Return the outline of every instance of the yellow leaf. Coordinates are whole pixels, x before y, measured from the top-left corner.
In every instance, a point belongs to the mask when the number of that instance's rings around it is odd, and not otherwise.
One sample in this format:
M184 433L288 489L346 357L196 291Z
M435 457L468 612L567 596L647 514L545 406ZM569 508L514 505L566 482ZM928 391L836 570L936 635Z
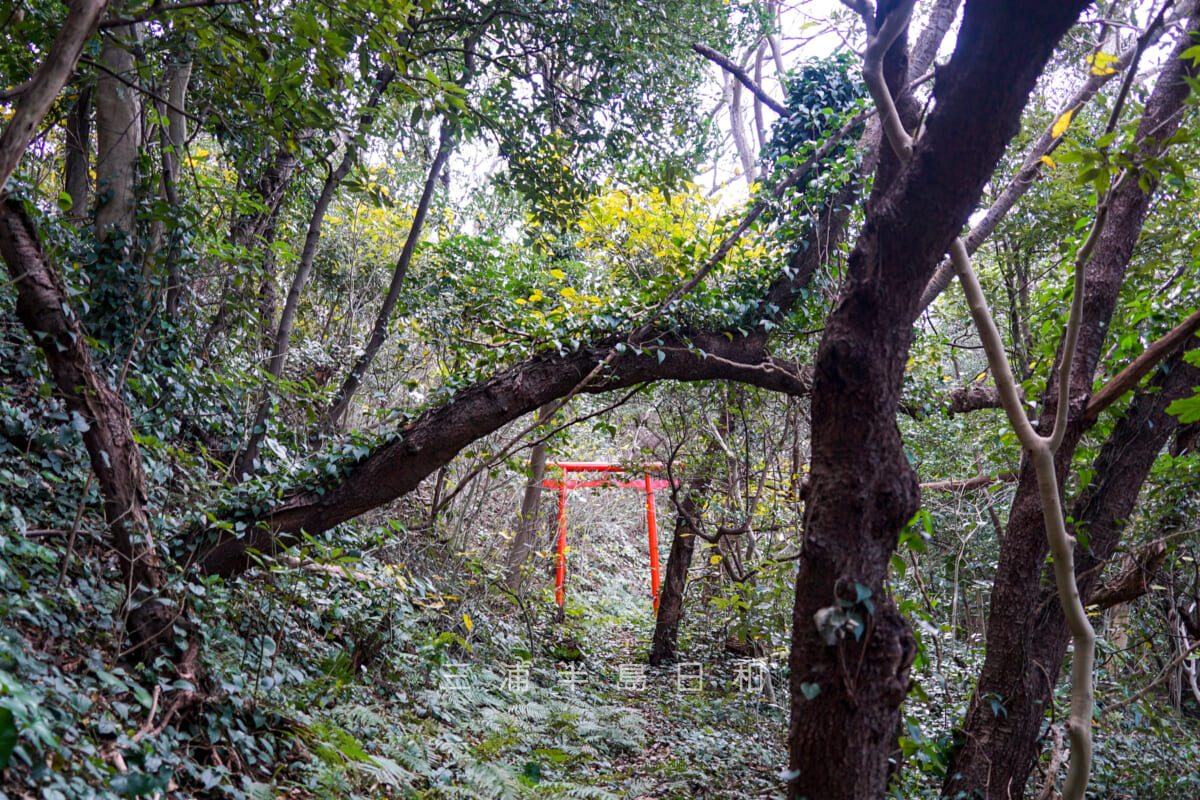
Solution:
M576 290L570 287L564 287L561 291L561 295L568 298L573 297L577 294Z
M710 557L710 565L715 565L719 564L723 557L719 555L714 555Z
M1090 67L1091 74L1095 76L1104 76L1114 74L1117 70L1111 65L1119 63L1120 59L1116 56L1111 55L1103 52L1099 52L1093 55L1088 56L1086 60Z
M1040 161L1048 166L1053 169L1055 169L1056 165L1052 158L1047 155L1040 156Z
M473 629L473 624L471 619L467 613L463 613L463 621L467 631L469 634Z
M1057 138L1063 135L1070 125L1075 109L1069 109L1060 116L1054 124L1051 132L1053 137Z
M554 278L561 281L565 279L565 273L561 270L557 269L553 269L549 272Z

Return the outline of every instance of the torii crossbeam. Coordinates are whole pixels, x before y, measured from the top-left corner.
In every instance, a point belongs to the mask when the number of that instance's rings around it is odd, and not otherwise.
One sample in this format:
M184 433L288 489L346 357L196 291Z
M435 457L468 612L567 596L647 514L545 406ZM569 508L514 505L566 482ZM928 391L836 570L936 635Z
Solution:
M566 514L568 492L574 488L617 486L637 489L645 492L645 504L650 556L651 584L655 614L658 610L660 581L655 499L654 492L672 485L665 479L651 477L653 472L664 468L659 462L642 464L636 468L605 462L553 462L546 465L547 470L560 470L563 476L559 479L545 478L542 486L558 490L556 601L560 608L564 607L565 592L567 519ZM637 470L643 477L628 481L622 481L611 478L600 478L588 480L569 479L567 474L584 472L623 473Z

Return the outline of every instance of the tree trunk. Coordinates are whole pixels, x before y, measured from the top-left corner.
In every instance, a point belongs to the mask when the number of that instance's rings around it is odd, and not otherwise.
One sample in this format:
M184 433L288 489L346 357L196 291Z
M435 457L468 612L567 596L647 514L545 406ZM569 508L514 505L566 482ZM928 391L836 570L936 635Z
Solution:
M512 592L520 592L523 571L536 537L546 458L546 443L543 439L532 447L528 464L528 479L524 492L517 529L507 555L505 583ZM542 406L538 411L536 435L549 420L556 408L556 404L552 402Z
M239 217L231 227L230 242L236 247L251 251L258 249L264 251L264 265L271 263L271 256L265 251L274 238L274 229L284 197L294 175L298 162L295 156L282 147L275 154L269 167L264 170L255 183L254 191L264 210ZM223 280L217 312L213 315L202 341L202 358L207 361L212 347L229 332L233 320L232 307L235 296L231 267ZM274 323L272 318L261 323L268 328Z
M34 341L42 348L58 394L83 428L82 437L104 501L105 514L124 575L126 595L131 611L129 631L136 647L159 638L164 632L169 636L172 619L168 608L158 602L135 604L164 586L166 580L152 537L150 521L145 507L146 491L139 450L132 433L130 415L121 397L94 368L87 347L87 335L71 307L65 285L45 257L33 223L19 201L10 197L0 203L0 249L17 293L16 313Z
M68 117L65 146L66 154L64 161L64 189L71 198L71 207L68 213L72 218L81 219L87 217L90 185L92 87L80 81L76 102Z
M180 202L177 189L180 159L187 141L187 120L184 112L193 65L190 60L170 64L166 75L168 91L167 95L168 105L160 106L160 114L168 120L165 136L161 137L163 170L162 181L162 198L173 208L177 208ZM165 311L168 318L176 319L183 288L183 281L178 269L181 232L177 229L170 233L164 268L167 284L165 296Z
M24 154L38 127L56 100L60 90L70 79L83 49L94 33L108 6L107 0L76 0L71 3L62 27L46 55L29 81L23 87L12 114L0 135L0 201L7 195L4 188Z
M683 614L683 597L689 569L693 559L697 531L691 521L698 519L706 497L711 489L713 469L721 452L719 442L713 437L708 444L704 455L685 491L676 515L674 534L665 571L648 662L653 666L673 663L676 656L678 633ZM728 429L727 416L722 427Z
M872 800L883 797L900 719L899 707L909 688L909 668L916 653L914 638L883 587L888 565L902 528L919 506L918 482L907 460L895 420L919 295L966 220L1017 126L1028 95L1057 42L1086 2L1013 1L967 4L955 54L939 74L934 108L906 166L884 155L862 233L849 258L847 280L834 310L828 317L815 364L812 409L812 479L796 587L791 656L790 798L817 800ZM884 74L903 111L907 69L902 36L883 59ZM994 65L999 58L1006 64L1004 79L998 81ZM881 3L879 15L885 19L892 7Z
M454 146L456 132L451 124L444 120L440 131L439 146L431 165L406 239L396 265L388 291L383 301L370 337L363 351L347 375L327 413L322 429L328 433L339 424L362 380L387 336L387 327L421 235L437 181Z
M994 581L988 627L987 655L963 729L964 743L952 760L943 792L949 795L965 790L990 798L1020 798L1039 746L1038 735L1050 698L1048 686L1062 661L1042 661L1057 650L1057 637L1065 635L1055 627L1044 629L1044 609L1039 609L1047 545L1039 493L1033 468L1026 459L1022 466ZM1072 376L1072 406L1063 442L1055 457L1060 493L1077 445L1091 423L1083 414L1124 277L1152 196L1132 180L1111 200L1108 220L1087 271L1083 318ZM1180 107L1189 90L1181 78L1186 63L1177 56L1191 44L1185 34L1160 77L1138 126L1143 158L1157 154L1162 148L1145 142L1147 135L1162 143L1178 129ZM1052 426L1057 407L1057 381L1049 381L1044 394L1040 426L1043 433ZM1082 593L1089 556L1080 550L1077 572ZM1003 706L1004 714L992 712L993 700ZM1200 23L1194 16L1188 27L1195 29ZM1053 601L1054 613L1061 615L1061 607ZM1129 488L1136 494L1141 480Z
M336 191L357 160L359 149L357 142L352 139L347 144L341 162L327 177L309 220L303 251L281 313L279 324L274 336L268 368L269 381L258 404L248 440L235 460L233 474L236 481L253 474L260 445L266 433L267 422L273 402L272 393L275 389L272 384L282 376L290 346L290 338L299 308L301 296L308 280L322 232L325 217ZM363 112L359 117L358 134L362 135L372 124L376 110L395 74L391 68L384 68L377 75L372 93Z
M98 241L105 242L118 230L125 236L122 251L128 255L135 247L137 200L136 195L138 154L141 141L141 111L140 98L134 88L125 82L137 83L136 61L131 50L139 37L137 26L122 26L112 29L102 48L100 62L105 69L97 78L95 97L95 114L97 136L96 183L96 233Z

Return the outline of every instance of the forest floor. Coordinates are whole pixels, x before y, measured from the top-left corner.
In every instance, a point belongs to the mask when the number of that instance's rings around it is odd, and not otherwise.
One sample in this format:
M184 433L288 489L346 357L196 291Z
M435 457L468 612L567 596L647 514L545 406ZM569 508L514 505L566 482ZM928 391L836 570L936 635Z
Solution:
M491 583L490 579L422 577L365 560L353 562L381 577L403 573L394 583L277 567L233 584L212 580L190 585L194 608L209 624L192 634L202 642L202 672L193 681L172 673L169 663L133 664L121 653L118 599L89 545L58 587L61 557L54 547L33 539L0 535L0 708L13 712L2 724L14 745L8 769L0 773L0 798L20 798L339 798L732 798L782 797L787 713L765 691L785 697L780 658L747 659L725 651L726 629L701 613L685 621L678 665L656 669L645 667L654 618L641 571L615 569L602 583L573 586L561 623L546 589L517 605L498 591L452 594Z

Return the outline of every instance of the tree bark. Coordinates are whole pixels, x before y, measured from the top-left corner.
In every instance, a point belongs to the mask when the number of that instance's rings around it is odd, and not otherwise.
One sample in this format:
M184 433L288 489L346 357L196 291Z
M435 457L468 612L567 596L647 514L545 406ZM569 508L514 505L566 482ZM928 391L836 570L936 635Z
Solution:
M187 93L193 66L189 59L171 64L166 73L169 105L159 103L159 115L167 119L167 125L160 136L162 155L161 197L172 208L178 208L180 201L177 189L180 159L187 140L187 120L182 110L186 107ZM184 284L178 270L181 232L176 229L170 233L164 267L167 284L165 295L165 313L170 320L177 317Z
M33 223L19 200L8 198L0 203L0 249L17 293L16 314L46 358L56 389L68 408L80 421L83 441L104 502L105 516L124 575L127 600L135 602L165 586L165 575L156 550L146 506L146 490L139 449L132 432L130 415L121 397L93 367L87 344L87 334L71 307L65 285L44 254ZM159 603L131 604L130 633L136 646L156 639L170 628L170 613Z
M1055 647L1039 643L1042 637L1060 635L1044 629L1043 613L1037 607L1047 549L1041 505L1034 469L1027 459L1023 462L994 581L988 627L987 655L963 729L964 743L952 760L943 792L950 796L962 790L990 798L1021 797L1038 747L1038 732L1050 697L1046 685L1061 663L1042 661ZM1108 220L1087 271L1083 318L1071 378L1072 405L1063 442L1054 459L1061 493L1073 454L1083 434L1092 424L1085 414L1093 379L1124 277L1152 196L1131 179L1111 200ZM1177 56L1191 44L1186 33L1179 41L1148 102L1136 135L1144 158L1161 153L1162 143L1178 129L1180 108L1189 91L1183 79L1187 63ZM1050 380L1044 392L1040 428L1043 433L1051 427L1057 410L1057 380ZM1080 550L1078 571L1081 591L1089 555ZM992 700L1002 703L1006 713L993 714ZM1188 28L1200 27L1200 19L1193 15Z
M230 241L234 246L250 251L267 247L274 238L274 229L284 197L297 168L297 158L285 149L281 148L275 154L270 164L255 182L254 192L264 209L260 212L240 216L231 227ZM224 278L218 309L211 319L202 341L202 358L207 361L212 347L227 334L233 321L232 304L235 296L231 272L227 272ZM273 323L273 317L262 321L262 326L270 329ZM264 254L264 265L271 260ZM268 338L273 331L268 330Z
M327 177L309 220L303 251L285 301L274 337L267 371L269 376L268 385L264 386L247 441L235 460L233 472L235 481L253 474L260 445L266 433L266 427L272 404L273 383L282 376L290 346L290 338L299 308L300 300L312 268L321 236L326 214L336 191L357 160L358 144L352 140L347 143L343 157L339 164ZM359 117L358 134L363 134L372 124L376 110L396 72L387 66L376 77L374 87L363 112Z
M711 490L713 470L721 450L717 439L711 438L693 477L684 491L676 517L673 538L664 575L648 662L654 667L675 662L679 627L683 614L683 598L689 569L693 559L695 544L698 532L691 521L699 518L707 496Z
M97 78L95 97L95 116L97 136L96 181L96 235L99 242L106 242L117 229L125 235L123 252L130 253L135 244L137 203L136 195L138 154L141 141L141 111L140 98L134 89L119 79L136 80L136 62L131 49L139 36L135 25L113 29L103 45L100 62L106 69Z
M507 555L505 584L511 591L518 592L521 587L523 571L536 537L547 450L546 441L540 440L531 450L528 465L528 479L523 496L517 529ZM539 409L537 418L538 430L548 422L557 405L553 402L544 405Z
M902 167L884 158L868 216L849 260L847 281L827 322L815 365L812 407L812 482L796 588L791 657L790 798L865 800L884 796L901 703L909 687L908 671L916 652L913 637L885 591L883 581L900 531L919 506L917 480L905 456L895 418L920 293L961 228L1019 123L1021 111L1052 50L1085 3L1016 1L967 4L957 48L935 85L936 104L911 159ZM894 96L907 84L902 36L884 58L884 73ZM859 628L842 621L849 612L859 616ZM995 63L1005 63L1004 80L997 80ZM893 6L881 3L879 18L884 21Z
M988 623L988 658L963 729L964 745L952 761L948 775L959 777L947 781L943 793L949 797L960 791L979 792L981 797L1018 800L1025 795L1025 784L1041 749L1040 733L1070 641L1070 634L1050 576L1039 566L1037 584L1018 609L1008 602L1002 609L994 599ZM1151 468L1179 422L1164 410L1171 401L1191 395L1191 388L1200 382L1200 371L1175 357L1146 390L1136 396L1093 462L1096 477L1074 503L1070 513L1076 536L1087 535L1088 548L1077 549L1077 585L1085 603L1092 604L1102 571L1114 552ZM993 641L1008 642L1023 632L1026 636L1019 651L992 649ZM1014 670L1003 683L995 680L995 673L1002 665ZM1029 623L1014 617L998 616L1002 610L1029 615ZM993 698L1000 701L1006 713L993 713L990 702ZM1028 538L1046 538L1039 529L1025 533ZM1011 524L1005 542L1013 538L1015 532Z
M87 216L88 209L90 182L92 87L80 81L76 102L68 117L65 146L66 154L64 161L64 189L71 198L71 207L68 215L79 220Z
M655 330L619 354L615 346L628 344L624 338L613 337L565 355L548 355L531 358L455 395L450 402L426 412L394 433L390 441L348 468L343 476L326 485L297 492L267 514L268 529L258 529L244 538L223 537L199 559L202 570L228 576L247 568L246 549L269 552L288 545L301 529L314 534L403 496L440 467L450 462L463 447L549 402L577 392L598 394L657 380L697 381L719 379L738 380L789 394L806 394L809 386L806 373L767 354L765 333L730 339L723 333L697 333L687 337L665 330Z
M91 38L108 6L107 0L74 0L70 5L64 24L44 59L28 82L23 86L13 114L0 134L0 201L6 194L4 187L16 168L37 128L53 104L61 88L69 81L84 47Z

